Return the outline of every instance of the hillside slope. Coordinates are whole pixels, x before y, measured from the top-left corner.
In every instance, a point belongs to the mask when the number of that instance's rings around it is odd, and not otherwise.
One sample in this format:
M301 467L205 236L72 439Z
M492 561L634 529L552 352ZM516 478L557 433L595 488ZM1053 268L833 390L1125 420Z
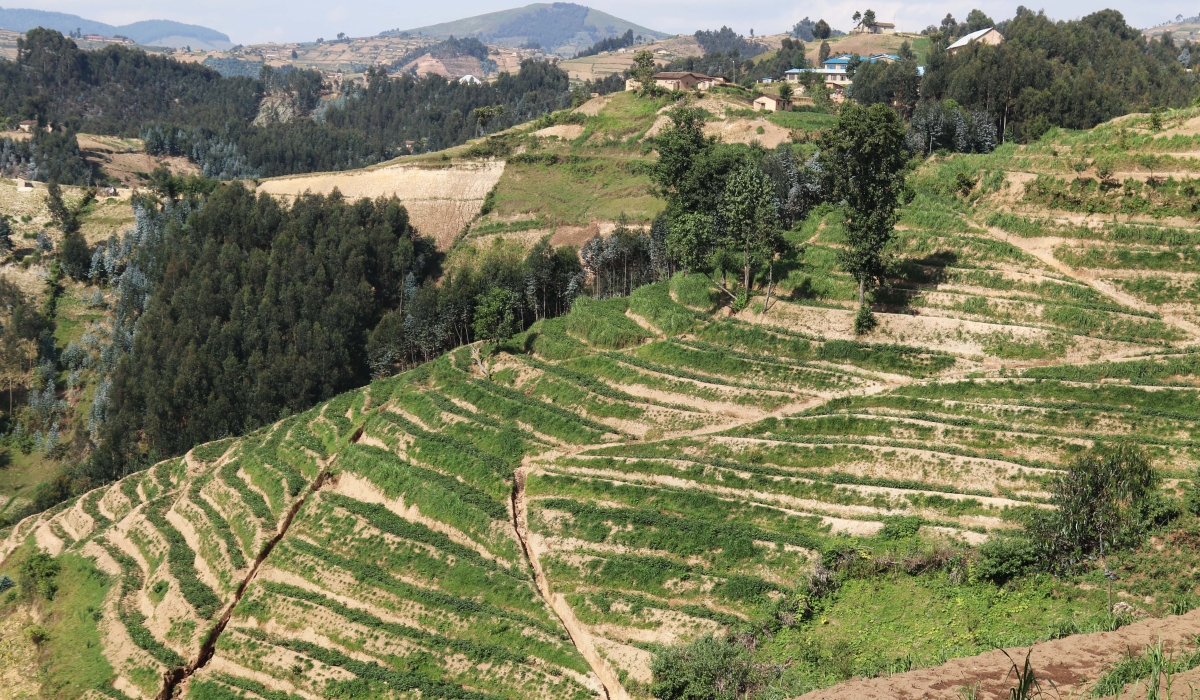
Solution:
M732 317L706 276L684 275L638 288L628 299L579 300L568 316L539 323L504 346L488 379L465 347L243 437L208 444L17 524L0 545L0 570L14 576L38 548L67 557L58 596L102 600L83 620L99 642L87 648L108 695L214 698L357 697L407 693L450 698L648 698L654 654L711 633L730 631L776 697L790 697L855 677L878 677L991 650L1121 627L1132 620L1185 612L1196 604L1197 517L1181 512L1140 548L1108 556L1118 608L1110 610L1101 570L1063 579L1031 574L998 584L978 575L977 546L1020 527L1020 513L1044 507L1050 484L1082 451L1118 437L1142 444L1164 478L1164 495L1179 494L1200 467L1200 270L1196 258L1200 110L1164 114L1160 131L1147 115L1133 115L1084 133L1053 130L1037 143L981 155L936 156L916 171L897 237L898 274L875 301L881 326L865 338L854 334L855 285L834 263L844 235L838 212L824 207L788 235L793 247L775 267L778 301L764 311L761 297ZM570 140L537 136L554 155L643 134L658 118L656 106L623 105L631 122L620 127L599 112ZM585 179L595 174L566 157L507 165L497 184L496 204L506 215L505 177ZM42 650L52 666L70 642L54 622ZM1096 647L1091 670L1118 662L1121 647ZM107 588L86 589L68 574L90 566ZM935 696L957 698L959 681L942 679Z
M84 34L97 34L103 36L125 36L140 44L174 46L172 39L190 40L194 48L201 49L226 50L233 46L227 34L204 27L167 20L145 20L126 25L116 26L83 18L76 15L42 10L18 8L0 8L0 28L18 32L25 32L36 27L42 27L55 30L65 34L79 30Z
M570 3L533 3L523 7L499 11L439 24L406 30L402 33L439 38L473 36L488 44L519 46L531 43L539 44L544 50L561 55L571 55L603 39L620 35L631 29L647 39L662 39L668 35L632 23L592 8Z

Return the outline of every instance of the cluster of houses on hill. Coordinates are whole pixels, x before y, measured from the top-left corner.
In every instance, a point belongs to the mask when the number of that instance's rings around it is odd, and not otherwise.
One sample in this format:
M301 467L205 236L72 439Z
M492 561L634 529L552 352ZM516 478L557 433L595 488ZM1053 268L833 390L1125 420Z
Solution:
M853 81L848 69L854 58L851 54L842 54L825 59L819 68L794 68L784 72L783 79L796 85L792 93L802 95L805 91L805 84L810 84L807 76L818 76L836 103L844 100L846 91ZM659 72L652 77L656 86L669 90L705 90L725 83L726 79L693 72ZM947 47L949 53L954 54L973 43L997 45L1005 39L995 28L987 28L965 35ZM788 109L789 103L776 95L764 94L754 100L753 108L760 111L773 111ZM877 53L872 55L857 57L858 62L870 64L899 62L901 58L895 54ZM894 26L885 23L876 23L871 33L894 33ZM640 89L640 82L631 79L626 81L626 90ZM918 74L924 75L924 66L917 66ZM767 83L776 82L771 77L761 81Z

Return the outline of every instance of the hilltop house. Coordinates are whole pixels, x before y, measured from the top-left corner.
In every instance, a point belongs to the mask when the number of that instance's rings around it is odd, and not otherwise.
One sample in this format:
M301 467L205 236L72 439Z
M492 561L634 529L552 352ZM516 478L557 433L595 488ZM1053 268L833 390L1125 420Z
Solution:
M693 89L706 90L716 85L724 84L726 80L721 77L715 77L693 72L662 72L652 76L656 86L669 90L686 90ZM639 81L632 79L626 79L625 91L639 90L642 86Z
M714 85L724 83L725 79L692 72L663 72L655 74L652 78L657 86L670 90L708 89Z
M946 48L953 55L973 42L977 42L990 45L997 45L1003 42L1004 38L994 27L991 27L967 34Z
M837 56L831 57L824 61L821 68L816 69L798 68L785 71L785 77L788 82L799 83L804 74L814 74L822 77L826 87L836 92L841 92L853 82L847 72L848 66L852 58L850 54L844 54ZM888 54L880 53L860 58L862 63L893 63L901 60L899 56Z
M877 22L871 25L861 24L853 30L853 33L860 34L895 34L895 23Z
M756 111L765 111L769 112L782 111L786 110L789 105L789 101L785 100L778 96L774 95L764 94L756 98L753 102L753 109Z

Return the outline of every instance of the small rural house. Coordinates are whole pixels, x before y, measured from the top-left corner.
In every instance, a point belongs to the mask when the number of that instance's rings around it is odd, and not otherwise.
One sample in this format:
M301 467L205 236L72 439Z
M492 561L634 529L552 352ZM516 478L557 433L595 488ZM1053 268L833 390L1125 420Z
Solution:
M689 90L698 87L703 83L710 87L715 79L703 74L691 72L662 72L654 75L653 79L657 86L670 90Z
M990 45L997 45L1003 42L1004 38L994 27L991 27L967 34L946 48L953 55L973 42L977 42Z
M18 129L22 132L30 133L36 128L38 124L36 120L24 120L19 122Z
M753 102L753 109L756 111L762 111L773 112L786 110L789 105L789 102L775 95L770 95L764 94L756 98Z
M29 193L33 192L33 184L23 178L16 178L16 185L18 193Z
M861 24L853 30L855 34L894 34L896 30L894 23L881 22L877 22L871 25Z
M852 58L850 53L828 58L823 62L822 68L816 69L797 68L786 71L784 75L787 82L799 83L804 74L814 74L822 77L827 88L839 92L852 84L852 80L847 73L848 66ZM862 63L875 63L880 62L891 63L901 61L900 56L889 54L880 53L861 58Z
M459 83L464 84L473 84L477 85L483 82L476 77L472 75L468 74L463 76L459 79Z

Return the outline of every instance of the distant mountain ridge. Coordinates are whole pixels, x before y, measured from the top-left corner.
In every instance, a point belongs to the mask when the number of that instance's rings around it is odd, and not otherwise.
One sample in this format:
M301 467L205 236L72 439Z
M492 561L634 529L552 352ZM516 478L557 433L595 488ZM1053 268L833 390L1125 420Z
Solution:
M205 27L161 19L141 21L121 26L115 26L70 14L23 8L0 8L0 28L24 33L38 26L66 33L79 30L84 34L97 34L105 36L125 36L140 44L179 47L190 45L196 48L228 49L233 46L228 35Z
M632 29L634 34L657 39L666 38L668 34L643 27L586 6L557 2L552 4L540 3L475 16L445 23L401 31L393 30L383 35L415 34L437 38L473 36L488 44L515 46L536 44L548 52L564 55L573 55L603 39L621 35Z

